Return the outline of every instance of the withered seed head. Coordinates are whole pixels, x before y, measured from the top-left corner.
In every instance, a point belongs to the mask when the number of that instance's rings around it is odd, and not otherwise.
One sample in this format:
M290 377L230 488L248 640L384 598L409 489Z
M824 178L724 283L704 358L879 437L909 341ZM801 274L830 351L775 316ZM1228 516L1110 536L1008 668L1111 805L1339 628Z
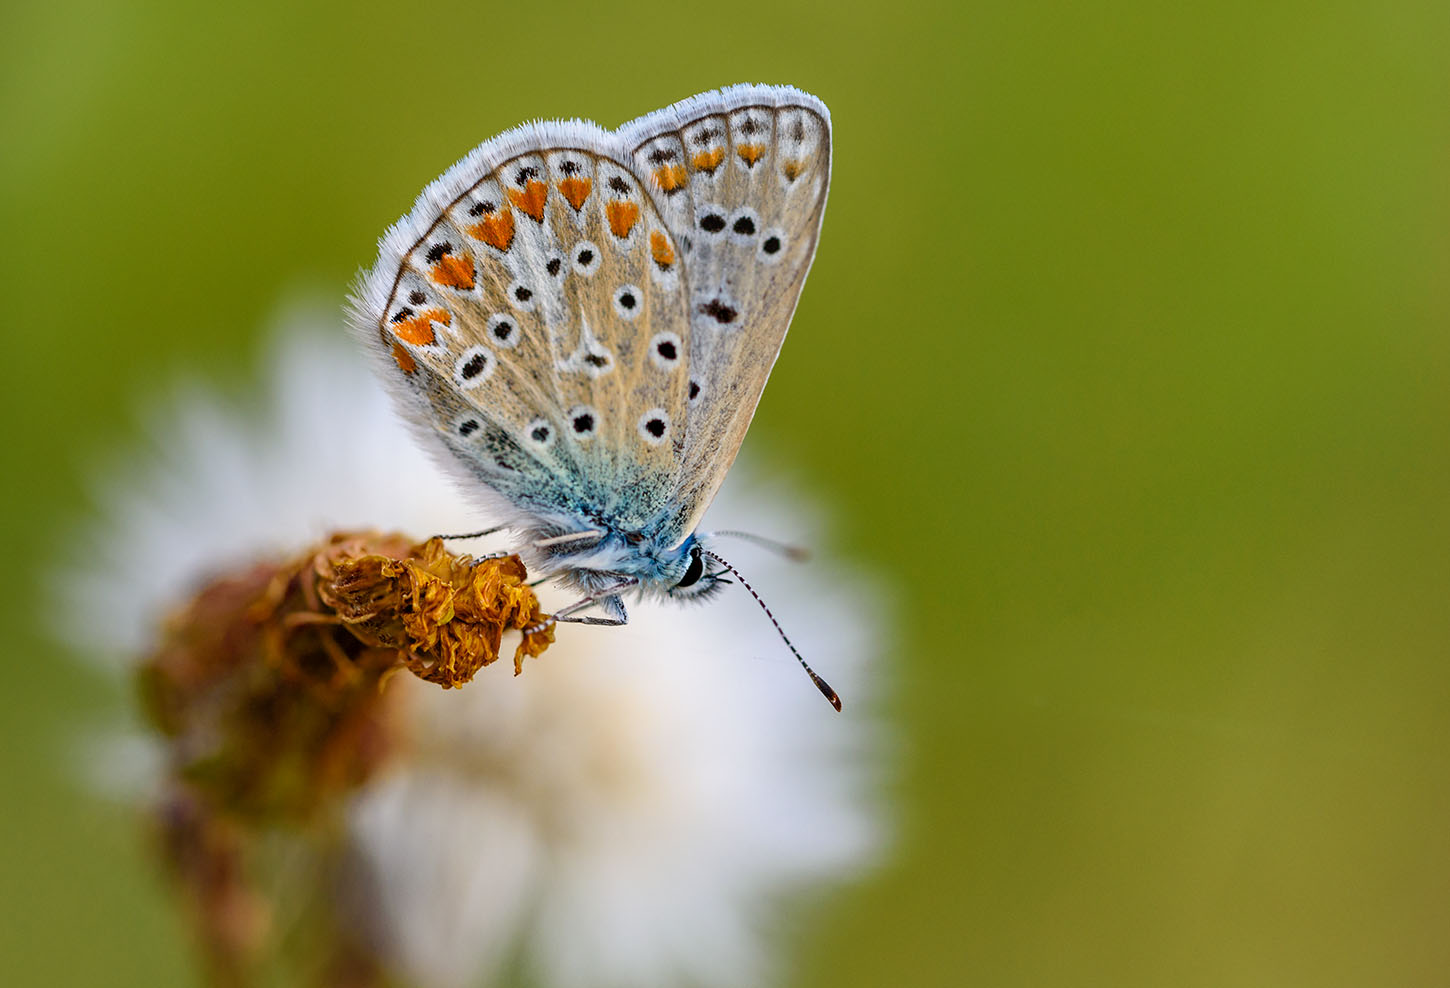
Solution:
M451 555L437 538L418 545L398 535L343 533L287 563L250 565L214 579L167 623L161 645L140 667L138 681L147 715L166 740L169 778L156 815L162 858L188 901L216 983L240 983L267 947L268 904L251 885L248 861L265 834L279 829L325 847L345 797L374 775L397 743L386 680L401 668L446 688L463 686L482 667L498 659L503 631L540 625L544 617L517 556L479 561ZM553 640L553 626L524 636L513 656L517 675L526 656L539 656ZM339 965L350 955L344 937L330 947Z
M406 649L412 654L403 660L406 667L421 678L450 688L469 681L477 670L498 658L502 631L536 626L543 618L536 596L524 582L527 572L517 555L479 561L448 554L440 538L412 547L406 559L375 553L359 554L354 543L343 538L315 557L319 597L358 639L373 646ZM553 641L553 627L524 636L514 655L515 673L521 672L524 656L538 656Z
M365 780L389 748L381 682L400 668L447 688L464 685L481 667L498 659L503 630L537 626L544 616L516 555L476 563L448 553L438 538L416 545L398 535L344 533L285 565L258 564L214 580L169 622L164 642L139 671L142 689L153 724L170 738L174 770L231 812L267 817L307 815L314 806ZM539 656L553 640L553 626L524 636L514 655L516 674L527 656Z

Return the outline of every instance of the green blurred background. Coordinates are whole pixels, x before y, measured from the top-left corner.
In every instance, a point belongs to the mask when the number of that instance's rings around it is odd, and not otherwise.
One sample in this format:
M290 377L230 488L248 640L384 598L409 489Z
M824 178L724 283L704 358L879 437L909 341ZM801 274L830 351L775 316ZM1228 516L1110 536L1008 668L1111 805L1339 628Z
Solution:
M252 379L267 316L300 283L341 295L383 231L427 181L478 141L525 118L579 114L612 125L699 90L738 81L792 82L827 100L837 129L834 186L817 264L750 440L835 493L847 547L902 584L909 611L894 640L895 711L906 740L895 861L809 922L794 974L800 985L1443 985L1450 977L1450 34L1450 4L1426 2L1022 3L739 2L725 7L574 3L489 5L100 3L9 1L0 12L0 227L8 239L0 281L6 303L3 620L10 638L0 750L5 776L0 831L0 980L10 984L184 985L193 976L177 920L145 861L129 816L86 798L66 775L69 739L117 698L38 631L37 572L53 560L55 534L84 507L90 458L140 436L133 408L184 368L240 388Z

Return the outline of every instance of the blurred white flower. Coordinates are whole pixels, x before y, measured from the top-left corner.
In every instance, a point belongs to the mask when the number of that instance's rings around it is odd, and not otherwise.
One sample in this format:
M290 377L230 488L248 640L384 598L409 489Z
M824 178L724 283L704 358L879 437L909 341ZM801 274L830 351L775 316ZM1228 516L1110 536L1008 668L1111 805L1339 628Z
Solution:
M796 642L846 701L839 715L816 693L747 593L737 587L701 607L635 604L626 628L562 627L556 645L514 679L510 662L495 663L462 690L445 691L400 674L389 685L405 692L402 751L352 798L345 837L352 869L337 895L345 919L387 966L418 986L484 985L518 959L546 985L759 984L773 975L773 930L792 894L852 879L879 856L884 835L879 793L885 740L879 714L882 589L829 557L798 566L742 542L731 556L768 600ZM104 493L102 515L65 584L82 586L84 624L63 629L90 652L134 662L155 645L158 622L212 573L273 553L294 553L333 530L377 527L417 537L487 527L468 500L414 444L334 317L314 309L282 318L262 400L244 413L198 388L182 395L157 415L155 458L132 459ZM819 512L796 487L751 471L747 462L734 470L704 527L743 528L818 548ZM543 587L546 608L569 601ZM494 539L466 551L507 547Z

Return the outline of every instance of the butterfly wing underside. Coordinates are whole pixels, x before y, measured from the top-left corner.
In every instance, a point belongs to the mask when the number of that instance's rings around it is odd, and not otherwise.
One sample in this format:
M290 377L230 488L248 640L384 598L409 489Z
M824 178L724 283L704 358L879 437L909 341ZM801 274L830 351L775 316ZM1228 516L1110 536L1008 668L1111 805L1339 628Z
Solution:
M734 461L788 329L816 249L830 178L830 116L821 101L790 87L740 86L686 100L626 126L619 131L631 152L637 172L647 180L667 225L684 251L691 333L689 415L673 524L676 543L694 529Z
M353 298L353 322L410 423L502 524L562 534L605 524L627 532L661 522L666 544L677 545L692 533L735 458L786 332L813 256L830 179L829 115L820 101L789 87L740 86L688 99L611 132L582 121L529 124L487 141L424 190L413 210L383 238L379 260Z
M384 243L384 258L364 285L358 322L415 427L431 435L470 476L502 496L501 517L524 515L531 526L570 532L604 521L629 530L659 515L670 502L685 440L689 330L677 249L651 198L616 150L614 135L580 123L529 126L486 144L440 179ZM388 265L387 245L395 233L399 240L396 261ZM381 271L391 286L375 285Z

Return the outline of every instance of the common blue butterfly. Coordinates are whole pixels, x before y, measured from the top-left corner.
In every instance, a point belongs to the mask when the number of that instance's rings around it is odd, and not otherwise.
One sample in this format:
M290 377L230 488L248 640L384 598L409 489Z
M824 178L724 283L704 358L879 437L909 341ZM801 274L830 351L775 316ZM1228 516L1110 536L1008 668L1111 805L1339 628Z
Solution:
M610 131L583 120L527 123L481 144L425 189L410 212L381 238L379 259L354 292L351 321L409 421L503 527L513 531L526 564L582 591L584 599L555 613L556 620L597 605L607 617L571 620L619 625L628 619L623 594L702 599L719 589L727 570L751 588L695 529L736 457L788 327L816 249L830 178L830 116L823 102L791 87L740 85L686 99ZM837 695L801 660L813 680L839 710Z

